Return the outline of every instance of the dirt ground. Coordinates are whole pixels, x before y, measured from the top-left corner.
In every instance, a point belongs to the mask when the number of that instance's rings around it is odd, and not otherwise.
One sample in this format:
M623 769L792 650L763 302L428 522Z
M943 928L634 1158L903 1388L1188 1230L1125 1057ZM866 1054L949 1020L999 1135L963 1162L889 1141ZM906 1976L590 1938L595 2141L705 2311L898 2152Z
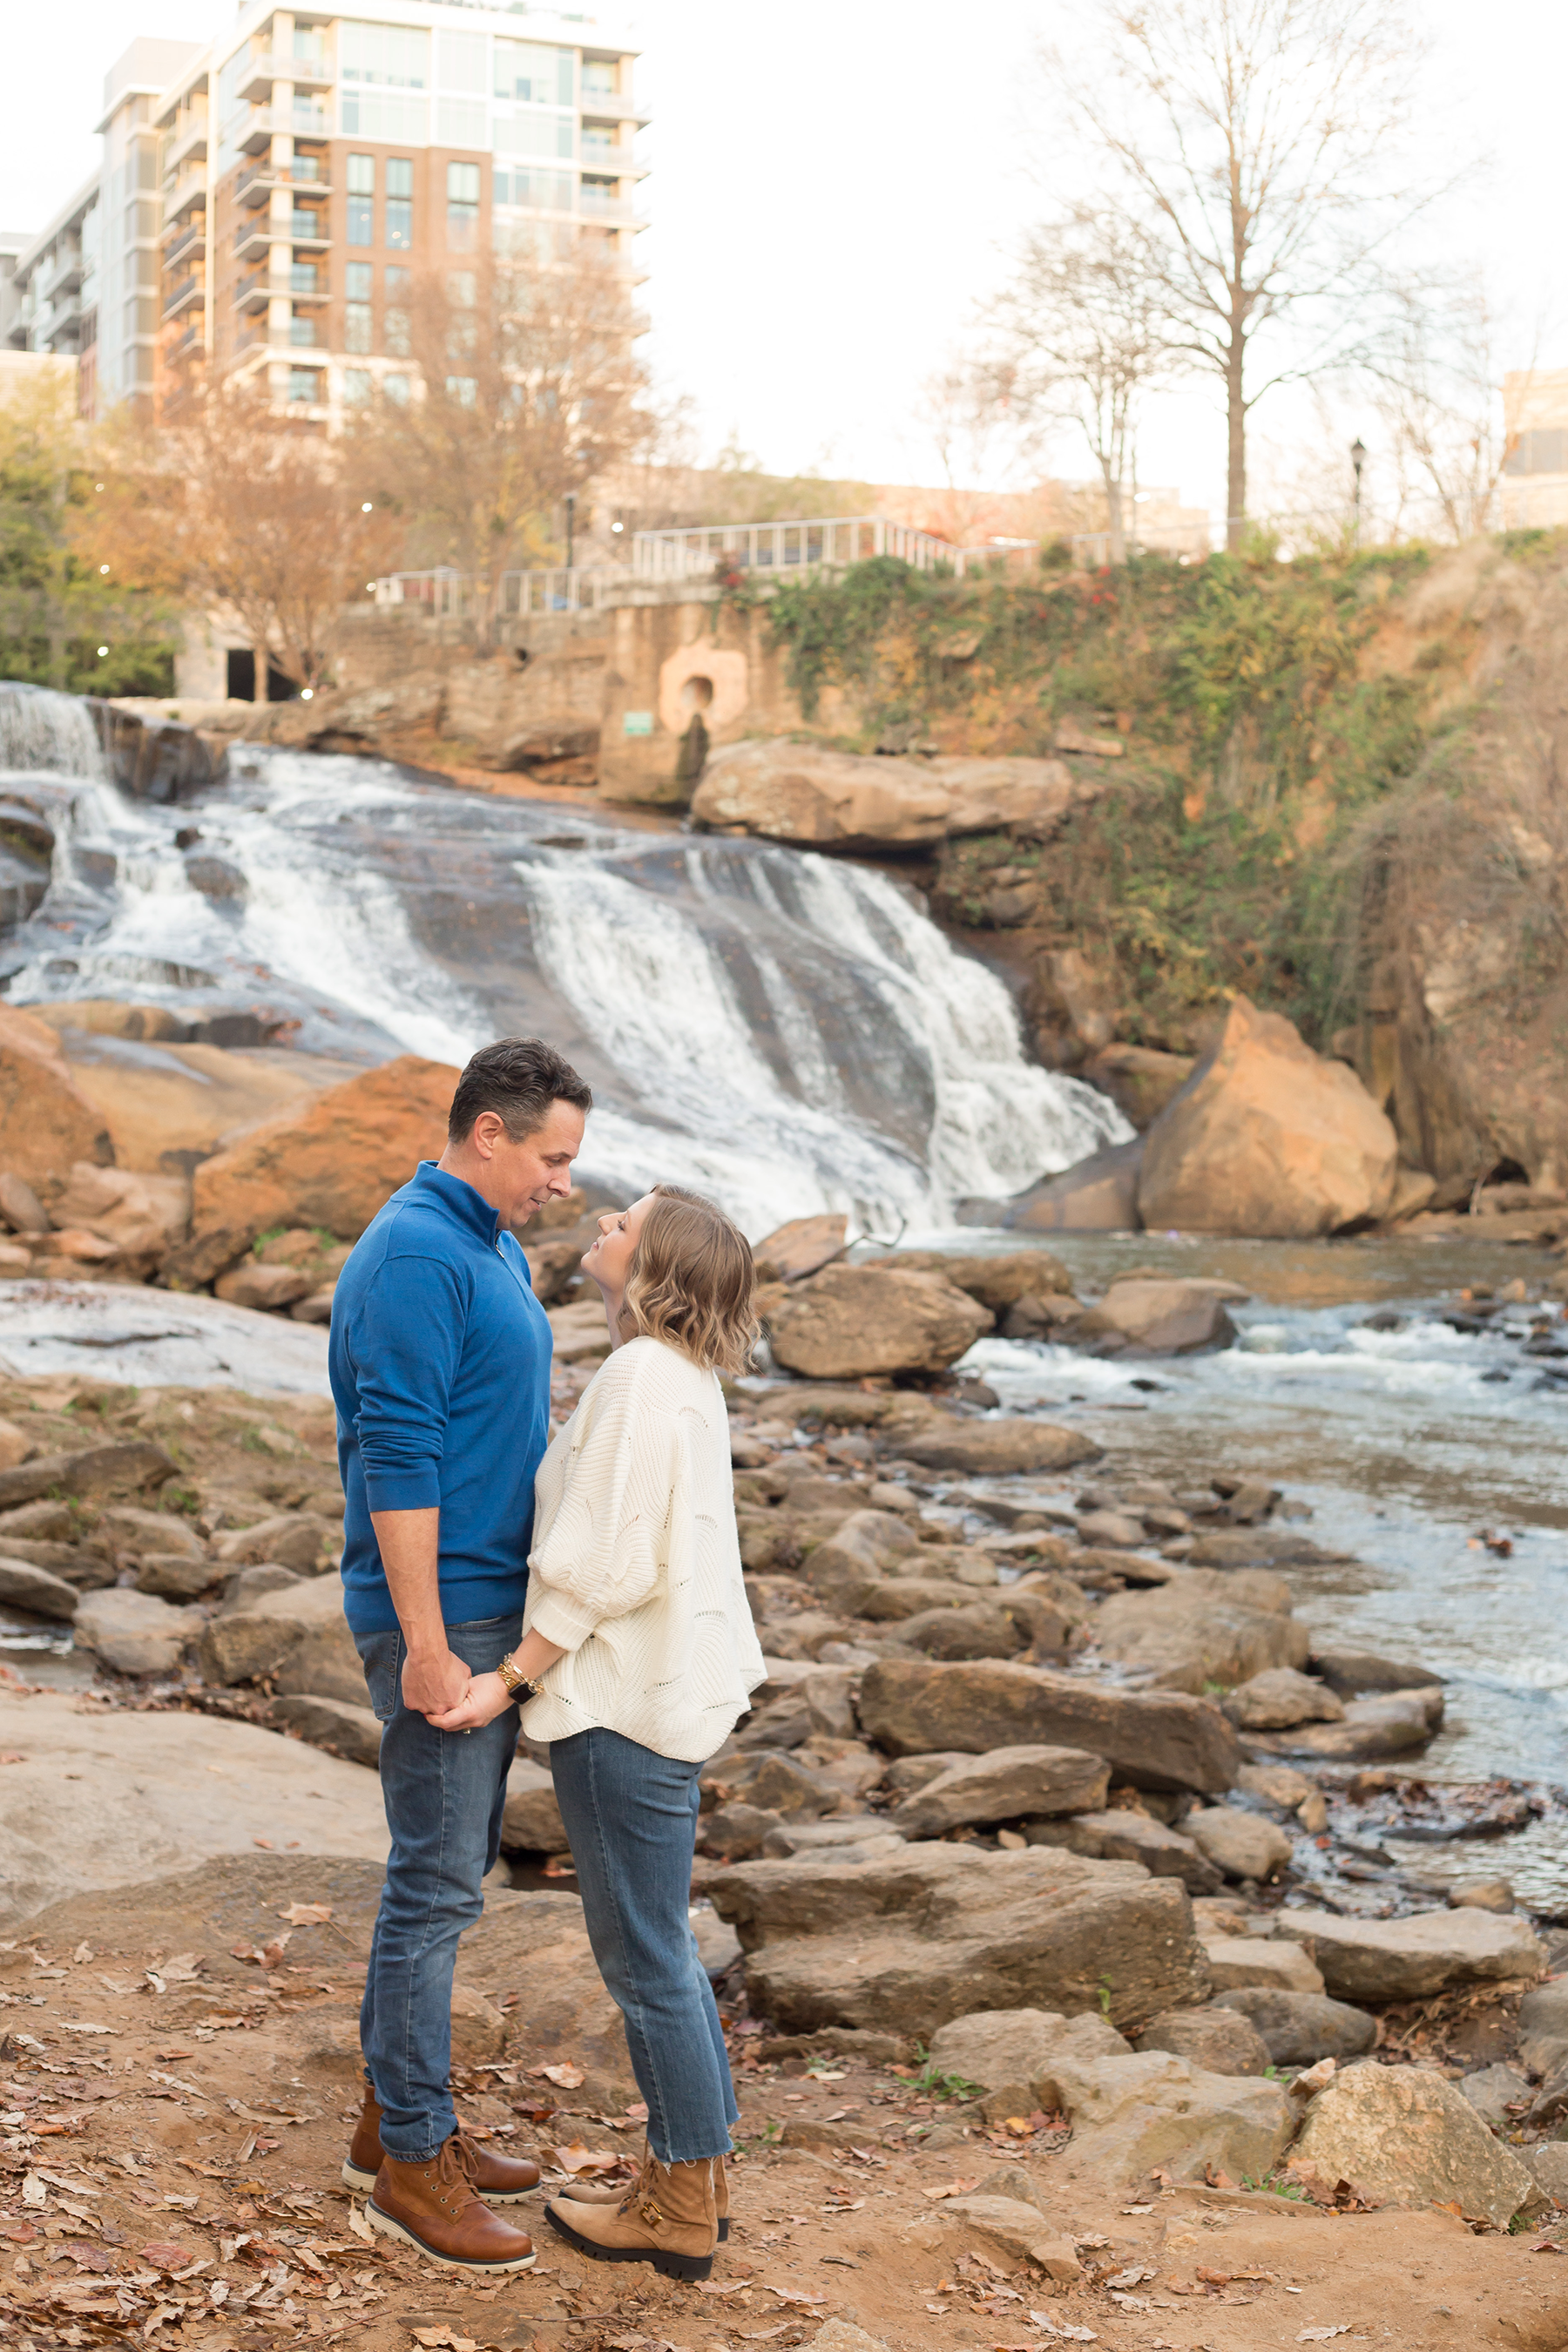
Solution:
M1495 2344L1540 2352L1568 2347L1568 2234L1477 2235L1447 2212L1324 2212L1266 2194L1151 2186L1141 2200L1052 2188L1059 2131L992 2131L904 2077L831 2056L831 2039L773 2063L750 2020L731 2038L742 2112L730 2241L703 2285L669 2284L644 2266L594 2266L552 2235L540 2208L569 2168L637 2157L638 2119L574 2109L569 2064L551 2051L562 2085L531 2070L526 1980L500 1996L510 2019L505 2059L459 2072L455 2085L465 2121L546 2167L547 2189L511 2213L534 2233L539 2266L523 2277L467 2282L366 2236L362 2202L338 2178L356 2096L353 2022L380 1874L372 1864L256 1853L154 1885L73 1898L37 1916L0 1958L0 2343L21 2347L127 2340L216 2352L354 2337L370 2351L650 2352L811 2343L826 2319L847 2321L889 2348L1098 2343L1110 2352L1236 2352L1342 2339L1420 2352ZM1081 2283L1058 2284L972 2229L942 2221L942 2190L1030 2194L1084 2265Z

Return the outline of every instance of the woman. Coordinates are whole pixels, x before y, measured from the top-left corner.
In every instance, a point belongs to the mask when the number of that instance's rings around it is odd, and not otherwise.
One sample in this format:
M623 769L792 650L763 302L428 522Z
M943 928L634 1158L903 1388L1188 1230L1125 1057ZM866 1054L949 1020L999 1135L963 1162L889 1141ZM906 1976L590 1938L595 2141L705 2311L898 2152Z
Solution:
M738 2113L716 2006L689 1928L689 1891L701 1764L721 1746L765 1671L744 1592L734 1520L727 1411L718 1372L742 1369L754 1338L752 1252L736 1226L707 1200L662 1184L625 1212L606 1216L582 1263L605 1298L612 1350L541 1462L522 1643L497 1673L476 1676L462 1705L433 1719L442 1729L468 1729L493 1719L520 1693L528 1737L546 1742L596 1961L624 2016L633 2067L648 2110L647 2158L630 2195L572 2189L545 2209L553 2228L592 2260L644 2261L679 2279L706 2278L727 2207L722 2165Z

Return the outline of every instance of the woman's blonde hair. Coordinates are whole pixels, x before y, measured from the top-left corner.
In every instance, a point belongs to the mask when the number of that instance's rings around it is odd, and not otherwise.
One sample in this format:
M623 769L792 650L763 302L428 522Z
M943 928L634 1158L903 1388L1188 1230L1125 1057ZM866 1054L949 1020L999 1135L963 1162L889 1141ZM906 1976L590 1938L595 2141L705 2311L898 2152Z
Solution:
M754 1272L751 1247L732 1221L710 1201L680 1186L660 1183L652 1188L651 1204L641 1228L625 1288L622 1320L628 1336L650 1336L679 1349L702 1368L735 1374L745 1370L759 1332L752 1305Z

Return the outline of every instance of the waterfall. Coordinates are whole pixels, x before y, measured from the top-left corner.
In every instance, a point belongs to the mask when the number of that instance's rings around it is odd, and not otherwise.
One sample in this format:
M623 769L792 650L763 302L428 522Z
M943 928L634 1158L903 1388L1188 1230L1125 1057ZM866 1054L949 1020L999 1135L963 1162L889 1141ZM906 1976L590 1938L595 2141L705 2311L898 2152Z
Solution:
M662 1175L713 1192L755 1237L787 1216L834 1207L878 1233L945 1223L959 1196L1010 1192L1131 1131L1105 1097L1026 1061L1015 1007L1002 979L951 945L905 889L877 870L759 843L624 831L597 813L433 788L379 761L237 747L227 782L176 809L128 800L102 777L98 751L70 735L68 698L20 692L65 709L37 713L26 741L56 747L55 769L28 767L29 799L48 801L58 836L54 879L42 908L0 943L0 989L12 1003L110 994L198 1013L256 1007L293 1024L299 1045L370 1063L401 1049L455 1064L497 1034L548 1034L584 1071L596 1097L579 1170L613 1192L636 1192Z
M0 771L46 771L88 778L105 778L109 772L93 707L80 698L16 681L0 680Z

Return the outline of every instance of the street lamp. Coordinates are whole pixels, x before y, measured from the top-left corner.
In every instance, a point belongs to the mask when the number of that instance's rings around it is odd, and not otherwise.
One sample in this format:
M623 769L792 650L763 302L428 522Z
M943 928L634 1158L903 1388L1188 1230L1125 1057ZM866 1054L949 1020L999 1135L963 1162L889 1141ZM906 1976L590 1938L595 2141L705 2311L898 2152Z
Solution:
M1354 517L1353 543L1359 551L1362 514L1362 478L1363 466L1368 453L1359 436L1352 444L1350 451L1354 475Z

